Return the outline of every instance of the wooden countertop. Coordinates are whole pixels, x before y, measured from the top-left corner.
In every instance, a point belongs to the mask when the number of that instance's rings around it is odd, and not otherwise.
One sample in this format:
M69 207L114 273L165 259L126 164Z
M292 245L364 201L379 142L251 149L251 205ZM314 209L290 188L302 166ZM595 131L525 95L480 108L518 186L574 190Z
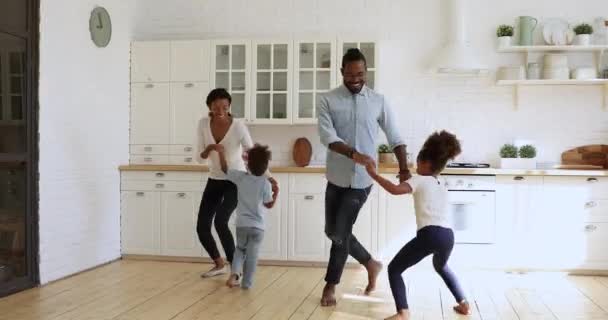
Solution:
M448 168L443 171L443 174L468 175L502 175L549 176L608 176L608 170L575 170L553 169L537 169L533 170L515 169L499 169L495 168L479 169L462 169ZM183 171L208 172L208 167L204 165L124 165L119 167L119 171ZM320 166L299 167L291 166L277 166L270 169L272 173L325 173L325 166ZM381 165L379 169L380 173L390 174L399 172L397 168L393 166L385 166Z

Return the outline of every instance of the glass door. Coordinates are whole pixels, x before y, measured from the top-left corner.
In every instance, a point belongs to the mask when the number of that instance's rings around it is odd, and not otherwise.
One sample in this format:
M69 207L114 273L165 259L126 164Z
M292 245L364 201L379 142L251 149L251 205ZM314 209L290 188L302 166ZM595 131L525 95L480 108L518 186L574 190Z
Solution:
M37 30L28 29L28 25L37 27L38 7L37 1L1 1L0 6L0 296L8 294L34 286L38 283L37 246L37 187L37 124L36 118L37 75L37 49L38 45Z
M215 42L213 46L213 56L212 63L213 67L212 84L212 89L217 88L225 88L232 96L231 112L235 118L248 119L248 94L249 90L248 86L249 72L248 73L249 61L249 42Z
M252 100L252 117L254 122L259 123L291 123L291 105L290 101L291 85L291 42L256 42L253 47L254 62L253 81L253 87L254 97Z

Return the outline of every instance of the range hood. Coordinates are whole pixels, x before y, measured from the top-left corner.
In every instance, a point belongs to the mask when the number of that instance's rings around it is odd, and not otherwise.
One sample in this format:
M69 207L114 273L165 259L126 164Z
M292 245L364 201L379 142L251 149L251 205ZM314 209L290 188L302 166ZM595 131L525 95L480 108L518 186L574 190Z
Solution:
M448 33L448 42L439 51L432 63L431 68L431 73L446 74L475 75L484 74L488 72L487 67L482 64L477 56L476 51L471 46L468 40L467 20L467 14L469 13L468 0L441 0L441 4L447 11L448 29L444 31Z

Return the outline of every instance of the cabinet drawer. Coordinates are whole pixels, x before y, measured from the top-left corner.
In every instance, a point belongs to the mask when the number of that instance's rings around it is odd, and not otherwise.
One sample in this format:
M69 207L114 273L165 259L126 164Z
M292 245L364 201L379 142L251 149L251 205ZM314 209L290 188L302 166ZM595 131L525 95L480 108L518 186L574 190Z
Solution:
M593 223L591 224L586 224L583 229L586 246L586 261L608 261L608 223Z
M168 191L199 191L203 190L203 186L201 181L153 181L131 180L123 180L121 184L121 191L157 191L161 192Z
M191 165L195 163L193 156L189 155L183 155L179 156L170 156L170 163L176 165Z
M601 222L608 223L608 200L589 200L582 204L585 214L584 222Z
M289 179L289 189L290 193L299 194L314 194L325 193L327 182L326 177L322 174L290 174Z
M596 199L608 199L608 177L580 176L574 177L544 177L544 183L547 188L564 186L569 194L576 196L583 196Z
M194 146L192 145L172 145L169 147L169 151L168 153L172 155L188 155L190 156L194 155Z
M140 155L150 155L148 154L157 155L165 155L169 153L169 146L167 145L130 145L130 152L131 154Z
M144 155L132 154L130 158L130 163L133 164L169 164L169 156L165 155Z
M170 181L202 181L203 176L203 172L183 172L161 171L126 171L122 173L122 180L147 180Z

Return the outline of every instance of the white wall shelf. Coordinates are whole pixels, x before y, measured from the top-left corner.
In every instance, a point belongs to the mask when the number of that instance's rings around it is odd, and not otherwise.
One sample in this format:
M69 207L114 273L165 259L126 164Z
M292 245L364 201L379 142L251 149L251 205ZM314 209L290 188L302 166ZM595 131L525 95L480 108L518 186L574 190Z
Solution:
M498 53L511 53L534 52L592 52L608 50L608 46L604 45L591 45L587 46L571 45L565 45L561 46L553 45L535 45L531 46L516 46L498 47Z
M497 80L497 86L513 86L514 93L513 98L514 96L513 103L516 110L519 105L519 87L522 86L593 86L603 86L603 110L608 111L608 79L601 79L579 80L574 79L564 80L549 80L545 79L543 80Z

